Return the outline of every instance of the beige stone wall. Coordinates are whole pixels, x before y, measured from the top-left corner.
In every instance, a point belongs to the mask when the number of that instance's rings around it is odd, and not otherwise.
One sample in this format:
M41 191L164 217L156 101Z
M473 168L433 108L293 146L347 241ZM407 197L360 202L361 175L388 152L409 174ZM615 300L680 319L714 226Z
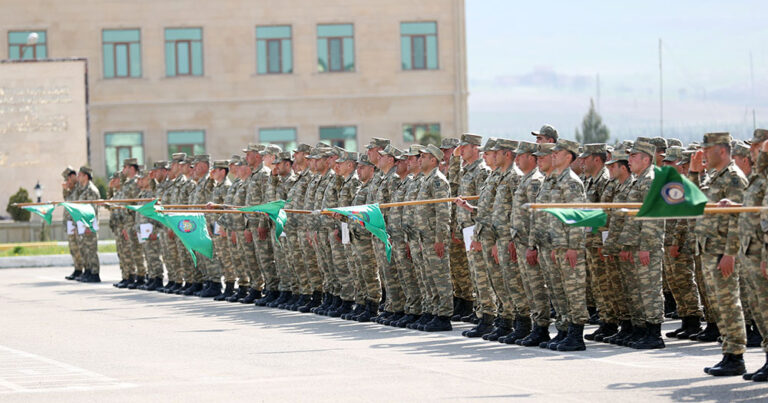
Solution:
M21 187L27 189L31 199L35 200L33 188L38 181L44 189L43 200L61 200L61 173L68 164L76 168L87 161L86 142L85 61L61 61L50 62L0 63L0 203L3 215L7 215L5 208L9 197Z
M259 127L296 127L300 141L311 143L318 141L318 127L325 125L357 125L359 146L373 137L388 137L402 146L402 125L409 123L440 123L443 135L456 135L467 128L464 0L390 0L385 2L357 0L187 0L145 0L123 1L72 0L64 1L30 0L4 0L0 7L0 56L7 56L7 30L47 29L49 57L87 57L89 71L91 131L91 162L97 174L104 174L104 133L115 131L142 131L144 136L146 163L167 157L166 132L170 130L205 129L207 151L215 158L225 158L250 141L255 141ZM116 28L141 28L142 78L103 79L101 30ZM204 77L165 77L164 27L203 27ZM356 71L349 73L317 73L316 25L320 23L353 23L354 29ZM403 71L400 65L400 22L438 21L439 70ZM257 75L255 26L277 24L292 25L294 73L282 75Z

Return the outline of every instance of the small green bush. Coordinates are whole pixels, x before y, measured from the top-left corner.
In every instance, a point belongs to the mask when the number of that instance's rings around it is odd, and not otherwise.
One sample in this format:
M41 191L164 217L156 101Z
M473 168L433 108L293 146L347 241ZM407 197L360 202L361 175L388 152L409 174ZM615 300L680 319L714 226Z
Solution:
M13 206L14 203L28 203L32 201L29 197L27 190L23 188L19 188L17 192L9 198L9 202L6 210L11 216L14 221L21 222L26 222L30 221L31 213L28 211L21 208L22 207Z

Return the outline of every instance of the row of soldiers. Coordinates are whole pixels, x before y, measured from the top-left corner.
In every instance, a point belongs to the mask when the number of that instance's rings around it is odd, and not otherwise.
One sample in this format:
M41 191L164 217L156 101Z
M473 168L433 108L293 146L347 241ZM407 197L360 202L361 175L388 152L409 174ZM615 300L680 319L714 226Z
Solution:
M462 334L492 341L564 351L586 350L585 339L642 349L665 348L660 326L664 320L664 290L675 299L682 326L665 336L723 343L723 361L704 370L711 375L740 375L746 373L743 357L749 335L767 334L768 326L764 239L768 227L758 214L708 215L699 219L641 221L611 212L606 226L595 230L566 225L545 212L529 209L527 203L601 202L642 202L652 186L656 165L671 165L697 183L712 203L764 205L768 131L758 129L749 143L734 142L728 133L706 133L703 143L686 146L673 139L639 137L613 148L603 144L584 144L558 138L557 130L548 124L533 133L537 142L490 138L483 146L481 136L466 133L459 139L444 139L440 147L414 145L403 152L384 139L374 138L363 155L319 143L314 148L302 143L292 154L272 145L252 144L229 160L210 163L210 157L173 154L171 163L159 162L143 172L135 159L126 159L122 173L109 182L114 199L159 197L164 204L204 204L255 205L282 199L288 209L323 210L331 207L455 197L455 202L382 209L393 251L389 260L383 243L367 232L359 222L339 216L290 214L283 235L277 238L273 224L264 215L206 213L214 244L214 258L196 254L197 266L175 235L145 217L124 209L112 210L110 226L116 234L123 280L116 287L152 290L281 308L427 331L451 330L451 320L473 322L476 326ZM593 334L583 335L590 316L588 305L598 311L601 324ZM681 186L661 189L667 203L681 202ZM758 381L768 379L768 364L744 377ZM477 203L464 200L458 195L478 195ZM552 339L548 328L553 321L558 334ZM163 265L170 281L163 285Z

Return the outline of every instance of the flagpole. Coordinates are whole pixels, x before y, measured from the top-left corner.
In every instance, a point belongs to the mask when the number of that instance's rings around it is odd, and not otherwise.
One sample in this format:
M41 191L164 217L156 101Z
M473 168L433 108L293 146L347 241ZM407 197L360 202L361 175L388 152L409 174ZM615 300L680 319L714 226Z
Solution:
M643 203L639 202L626 202L622 203L527 203L522 206L533 209L558 208L592 209L639 209ZM705 207L716 208L723 208L721 207L717 207L717 203L707 203Z
M31 206L37 206L51 204L69 203L80 204L97 204L120 203L130 203L149 202L156 199L146 198L140 199L128 199L106 200L101 199L97 200L88 200L66 201L52 201L48 202L26 203L14 203L13 205L18 207Z

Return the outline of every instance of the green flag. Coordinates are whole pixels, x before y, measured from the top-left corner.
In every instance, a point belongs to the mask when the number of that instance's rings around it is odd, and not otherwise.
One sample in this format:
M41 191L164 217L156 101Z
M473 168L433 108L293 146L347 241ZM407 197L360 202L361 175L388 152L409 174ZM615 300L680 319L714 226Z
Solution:
M702 216L708 199L694 183L681 175L672 167L666 166L660 168L654 166L655 177L639 211L636 217L640 219L657 219L688 218Z
M152 201L140 206L134 205L126 205L125 207L130 210L135 211L149 218L157 221L162 222L163 218L163 214L160 213L156 210L162 210L162 207L157 207L156 204L158 202L158 198Z
M63 202L58 205L64 206L67 211L68 211L74 222L81 222L88 226L90 230L96 232L93 226L95 219L95 210L91 204L79 203L71 203Z
M44 204L46 205L27 206L21 207L24 209L42 217L46 222L50 225L52 221L52 216L55 206L51 204Z
M158 214L159 218L153 218L169 228L176 234L192 256L193 262L197 265L196 255L192 251L196 251L209 258L213 258L213 244L207 229L207 223L204 214Z
M551 214L567 225L577 227L591 227L594 233L598 232L598 228L606 225L607 217L603 209L594 209L590 210L580 209L554 208L544 209L542 210Z
M247 212L261 212L267 214L271 220L275 223L275 234L276 240L283 231L284 226L287 219L287 215L283 208L288 201L282 200L275 201L259 205L240 208L237 210Z
M386 224L378 203L376 204L355 206L335 208L328 209L343 215L357 222L379 239L384 242L388 261L391 261L391 245L389 241L389 236L386 231Z

